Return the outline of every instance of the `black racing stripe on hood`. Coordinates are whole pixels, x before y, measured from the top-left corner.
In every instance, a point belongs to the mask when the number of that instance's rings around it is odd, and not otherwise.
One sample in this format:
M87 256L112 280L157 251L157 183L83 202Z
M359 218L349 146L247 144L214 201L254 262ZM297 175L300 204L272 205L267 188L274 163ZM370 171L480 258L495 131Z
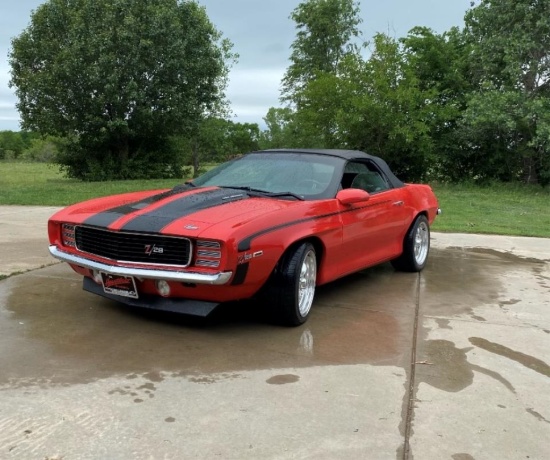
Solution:
M121 230L134 232L155 233L159 232L165 227L174 221L183 217L199 211L229 203L250 198L245 192L239 192L234 190L216 189L200 193L184 196L179 199L170 202L148 213L137 216L133 219L123 226Z
M123 216L133 213L149 205L157 202L161 200L192 189L192 187L185 185L175 187L169 191L154 195L143 200L110 209L99 213L91 217L84 221L84 224L92 226L103 227L107 227Z

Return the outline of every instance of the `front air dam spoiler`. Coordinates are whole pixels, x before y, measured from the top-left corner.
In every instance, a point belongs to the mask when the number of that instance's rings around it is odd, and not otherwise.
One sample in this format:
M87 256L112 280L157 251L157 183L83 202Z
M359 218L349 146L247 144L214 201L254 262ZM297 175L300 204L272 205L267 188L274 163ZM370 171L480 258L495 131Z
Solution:
M155 296L145 295L141 295L139 299L128 298L105 293L102 287L89 278L84 276L83 285L83 290L99 295L108 299L134 307L145 308L160 311L171 312L196 316L205 317L209 315L220 303L209 302L189 299L166 298Z

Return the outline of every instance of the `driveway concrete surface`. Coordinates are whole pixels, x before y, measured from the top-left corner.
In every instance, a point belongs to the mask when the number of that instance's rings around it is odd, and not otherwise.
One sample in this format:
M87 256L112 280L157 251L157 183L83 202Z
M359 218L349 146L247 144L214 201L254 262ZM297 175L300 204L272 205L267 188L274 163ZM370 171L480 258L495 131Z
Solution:
M319 288L310 319L304 326L290 329L273 326L262 317L260 305L249 303L221 307L211 319L201 321L187 317L134 310L81 291L81 278L47 254L46 220L56 208L0 207L1 274L26 271L0 281L0 459L418 459L423 460L550 459L550 240L473 235L433 234L429 264L421 274L397 273L387 263Z

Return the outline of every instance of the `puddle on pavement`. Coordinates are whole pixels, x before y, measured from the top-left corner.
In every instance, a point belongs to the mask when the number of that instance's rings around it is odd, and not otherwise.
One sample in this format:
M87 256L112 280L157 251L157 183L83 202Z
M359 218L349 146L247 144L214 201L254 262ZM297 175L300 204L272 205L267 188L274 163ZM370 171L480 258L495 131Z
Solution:
M453 459L451 460L475 460L475 458L469 454L465 453L456 453L458 454L453 454L451 458Z
M475 347L468 347L463 349L457 348L453 342L442 340L426 340L422 345L422 360L416 364L422 370L417 372L416 384L417 388L420 383L425 383L433 387L446 392L458 392L463 390L472 384L474 379L474 372L481 373L490 377L499 382L512 393L516 393L515 389L510 382L497 372L470 363L467 358L467 353Z
M498 251L494 249L482 248L472 248L452 247L448 247L445 251L452 251L465 252L471 255L480 255L486 258L491 258L497 261L506 261L514 263L530 263L539 265L545 262L550 262L550 260L539 259L530 257L525 257L519 256L509 252Z
M265 381L269 384L276 385L280 385L298 382L300 378L298 375L290 374L285 374L283 375L277 375L270 378Z
M0 386L63 385L88 382L113 376L141 376L151 381L157 381L171 375L184 376L198 383L212 383L219 379L235 378L239 371L362 363L398 365L407 360L413 321L407 311L395 314L401 304L408 304L408 290L395 299L397 305L386 303L381 296L384 290L372 285L384 277L389 284L394 276L407 280L387 266L373 274L358 275L353 279L319 289L315 313L307 324L298 328L285 328L271 325L258 311L261 306L250 303L227 305L212 319L206 321L178 315L134 310L82 291L80 278L65 271L63 275L52 275L46 270L6 280L0 284L0 292L9 293L2 307L6 321L0 321L0 344L4 352L0 357ZM331 306L323 300L339 295L346 300L346 307ZM347 297L349 290L359 294L358 301ZM416 277L412 274L409 283L413 284Z
M432 250L430 264L421 275L394 272L389 263L364 271L318 289L312 315L308 323L298 328L283 328L270 325L260 313L261 306L248 303L224 306L211 320L204 321L182 316L134 310L82 291L80 278L61 265L1 281L0 289L0 342L3 352L0 358L0 386L65 385L88 382L113 376L144 377L153 383L171 375L184 376L199 383L212 383L219 379L238 378L238 373L250 370L299 368L312 366L362 364L402 367L409 372L416 300L420 287L423 315L448 316L473 313L475 307L496 302L500 294L502 265L513 267L508 257L500 260L493 254L451 250ZM431 380L433 385L452 391L469 384L472 371L465 362L465 352L436 343L427 346L433 355L447 353L449 358L463 363L461 376L455 373L455 383ZM441 320L440 327L450 327L448 322Z
M471 337L469 340L471 344L484 350L504 357L514 361L529 369L534 371L546 377L550 377L550 366L542 360L536 358L514 350L500 344L492 342L482 338L476 337Z

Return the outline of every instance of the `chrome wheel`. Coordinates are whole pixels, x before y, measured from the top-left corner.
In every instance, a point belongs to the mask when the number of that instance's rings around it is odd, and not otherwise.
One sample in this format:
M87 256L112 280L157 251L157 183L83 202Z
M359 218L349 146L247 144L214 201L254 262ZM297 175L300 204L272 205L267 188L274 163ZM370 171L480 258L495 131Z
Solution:
M417 265L422 266L425 262L428 255L430 242L430 234L428 225L425 221L421 221L417 227L414 237L414 258Z
M306 254L303 260L300 271L298 290L298 306L299 312L302 317L306 317L310 311L313 301L315 291L317 267L315 254L313 250L309 250Z
M314 246L309 242L299 242L287 249L281 258L265 289L267 300L274 317L278 322L287 326L299 326L307 320L311 310L316 287L317 269L317 260Z
M429 223L426 216L419 215L409 229L405 237L403 244L403 252L399 257L391 261L392 265L398 270L410 272L418 272L424 269L427 262L430 245L430 234Z

